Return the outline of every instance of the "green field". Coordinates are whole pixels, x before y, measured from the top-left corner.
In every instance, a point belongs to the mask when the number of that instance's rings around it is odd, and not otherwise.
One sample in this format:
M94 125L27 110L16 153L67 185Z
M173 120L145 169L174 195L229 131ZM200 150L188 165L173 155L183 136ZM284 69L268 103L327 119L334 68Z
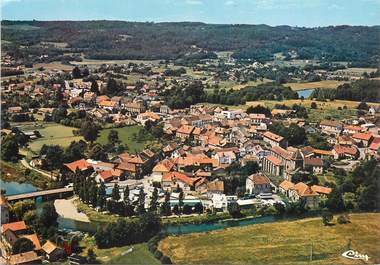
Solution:
M344 100L338 100L323 102L312 100L307 99L303 100L299 99L293 99L295 100L273 101L268 100L258 101L250 101L245 104L244 109L250 106L262 105L272 109L277 104L284 104L290 107L294 104L300 104L304 106L308 109L308 113L309 117L308 120L313 122L317 122L324 119L329 118L340 120L356 117L356 109L360 102ZM311 105L312 101L317 103L317 109L311 109ZM368 105L379 106L380 104L376 103L368 103ZM346 105L347 109L343 109ZM340 106L341 110L337 110Z
M72 141L78 141L84 138L81 136L74 136L73 132L76 128L64 126L59 124L50 124L45 126L45 128L37 130L42 134L42 138L37 139L33 141L29 144L29 148L34 152L38 152L44 144L49 145L58 145L62 147L68 147Z
M143 264L150 264L155 265L160 263L149 251L146 243L131 245L122 247L118 247L103 249L98 249L96 246L95 241L93 237L87 237L82 240L80 244L82 248L82 254L86 256L88 248L93 248L99 262L107 264ZM126 253L130 248L134 248L130 253Z
M367 254L370 258L368 263L372 264L380 262L380 213L371 213L367 214L354 214L350 215L351 224L337 224L335 218L332 225L324 226L320 218L311 218L295 221L288 221L265 224L259 224L204 233L196 233L179 236L169 236L159 243L159 249L176 264L364 264L359 260L350 260L341 256L350 244L350 248L360 253ZM310 263L311 249L312 249L312 260Z
M288 86L293 90L301 90L317 88L323 88L334 89L346 82L341 81L331 80L322 80L324 81L315 82L295 83L288 83L284 84L284 86Z
M42 137L32 141L29 144L29 149L33 152L38 153L41 148L44 144L49 145L59 145L63 147L69 146L72 141L78 141L84 138L81 136L74 136L73 132L77 128L70 127L55 123L33 122L34 123L28 122L24 123L15 123L11 126L17 125L21 130L26 131L31 131L38 130ZM40 125L43 127L36 126L36 124Z
M138 142L133 139L133 133L138 134L138 133L142 128L141 126L135 125L136 126L131 126L120 128L113 128L118 132L119 138L123 144L126 144L131 152L138 152L143 150L146 143L147 142ZM97 140L98 143L102 144L106 144L108 141L108 136L111 129L105 129L100 132L99 138Z

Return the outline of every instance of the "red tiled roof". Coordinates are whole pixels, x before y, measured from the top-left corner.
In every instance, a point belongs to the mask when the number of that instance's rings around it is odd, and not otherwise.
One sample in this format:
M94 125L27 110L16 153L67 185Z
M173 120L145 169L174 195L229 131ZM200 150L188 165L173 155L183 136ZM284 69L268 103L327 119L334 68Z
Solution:
M361 140L368 141L371 139L372 135L371 133L356 133L351 136L355 139Z
M26 225L24 221L16 221L18 222L14 222L5 224L2 225L2 231L6 231L7 229L11 229L10 230L15 232L16 231L26 230L27 229Z
M277 166L281 166L282 164L281 160L275 157L275 156L270 155L265 158L270 161L272 163Z
M271 140L278 142L282 141L285 138L281 136L268 131L264 133L263 136L270 139Z
M194 126L182 125L177 131L177 133L185 134L189 134L190 135L193 131L195 127Z
M105 181L106 181L115 177L120 177L122 173L123 172L119 169L111 169L113 170L108 170L100 172L99 174L101 178Z
M304 163L305 161L305 165L316 166L322 167L323 165L323 160L320 158L305 158Z
M34 251L30 251L28 252L21 253L19 254L11 255L9 259L9 264L13 265L20 264L32 264L38 261L42 260L42 257L38 256L37 255Z
M125 162L120 163L117 167L118 169L123 170L128 172L132 172L135 173L137 171L136 166L136 165L131 163Z
M376 150L375 151L379 149L380 147L380 137L377 137L376 139L375 137L371 144L369 148L372 150Z
M291 182L287 180L284 180L284 181L280 183L279 187L285 190L286 191L291 190L289 189L294 189L294 183Z
M171 181L174 179L181 182L185 183L190 186L193 186L196 180L198 180L199 179L194 179L189 177L186 175L182 173L176 172L171 172L164 174L162 178L162 181L169 182L167 181Z
M249 176L248 178L256 185L270 184L270 180L264 175L260 173L256 174L254 174Z
M331 188L326 187L317 185L313 185L312 187L311 185L311 189L315 192L321 194L330 194L332 190Z
M88 169L88 168L92 166L84 159L79 159L81 160L74 161L70 163L64 164L67 167L73 172L75 172L77 169L82 170Z
M22 237L26 238L33 242L34 246L35 246L34 250L37 251L41 250L41 247L40 242L36 234L31 234L29 235L23 235Z
M339 154L343 154L356 155L358 151L355 147L348 147L339 145L335 145L337 146L334 146L334 150Z
M300 197L306 197L313 196L317 196L318 194L309 187L309 186L302 182L298 182L294 187L294 188L297 192Z
M286 150L281 147L277 146L275 146L271 148L271 151L277 154L285 159L290 160L291 160L292 156L291 152L290 152Z

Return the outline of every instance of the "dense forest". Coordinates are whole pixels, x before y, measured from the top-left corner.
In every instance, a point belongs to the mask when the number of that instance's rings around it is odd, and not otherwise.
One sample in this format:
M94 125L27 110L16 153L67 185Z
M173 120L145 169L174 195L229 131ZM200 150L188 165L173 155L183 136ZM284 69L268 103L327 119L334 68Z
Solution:
M380 89L379 91L380 84L380 80L361 79L363 80L358 80L352 83L345 83L341 85L336 89L315 89L311 95L311 98L315 98L319 100L328 100L326 99L334 100L332 99L349 100L367 102L380 102Z
M94 59L153 59L214 58L217 51L233 51L232 56L237 59L254 59L263 61L272 59L274 53L283 52L286 56L295 51L300 59L317 59L331 61L346 61L358 64L373 65L377 64L380 52L379 40L380 32L380 27L348 26L337 26L310 28L283 26L272 27L265 25L231 25L198 23L194 22L170 23L147 23L116 21L2 21L1 39L8 41L3 43L3 48L17 56L46 52L54 54L66 52L84 52L86 57ZM40 46L41 42L64 42L68 44L65 48Z

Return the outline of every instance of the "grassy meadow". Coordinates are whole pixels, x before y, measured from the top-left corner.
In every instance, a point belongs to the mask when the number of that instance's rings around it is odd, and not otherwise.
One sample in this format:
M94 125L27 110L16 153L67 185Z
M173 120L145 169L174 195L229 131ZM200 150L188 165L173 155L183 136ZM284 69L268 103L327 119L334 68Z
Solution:
M380 263L380 213L370 213L366 214L350 214L350 224L337 224L335 218L332 225L324 226L320 218L311 218L295 221L288 221L265 224L259 224L242 227L229 228L224 230L202 233L196 233L178 236L169 236L160 242L159 249L166 255L170 257L175 264L364 264L359 260L350 260L341 256L350 244L352 249L369 256L369 264ZM312 247L312 261L309 260Z
M136 125L134 126L130 126L119 128L112 128L118 132L119 138L123 144L126 144L131 152L138 152L143 150L145 146L146 142L138 142L134 139L133 135L135 134L137 135L142 128L141 126ZM111 129L105 129L100 132L97 142L101 144L106 144L108 141L108 136Z
M69 146L72 141L78 141L84 138L81 136L74 136L73 132L76 128L66 126L59 124L51 123L42 124L44 127L40 129L37 129L40 133L42 137L38 139L31 141L29 145L30 150L34 152L38 152L44 144L49 145L58 145L64 147Z
M160 264L159 260L155 259L153 255L149 251L146 243L137 244L133 245L103 249L97 249L95 241L93 237L85 237L80 243L82 250L82 255L87 255L87 250L92 247L97 257L97 261L104 264L129 264L133 265L146 264L150 264L154 265L156 264ZM128 252L132 247L133 249L129 254Z
M317 88L323 88L334 89L338 87L340 85L346 82L342 81L330 80L322 80L324 81L315 82L295 83L287 83L283 85L285 86L289 86L291 89L296 91L301 90Z

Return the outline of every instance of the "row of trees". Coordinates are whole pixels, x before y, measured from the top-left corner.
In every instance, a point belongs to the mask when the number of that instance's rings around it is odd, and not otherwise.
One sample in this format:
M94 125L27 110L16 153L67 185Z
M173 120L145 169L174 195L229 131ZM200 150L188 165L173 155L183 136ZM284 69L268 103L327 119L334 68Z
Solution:
M148 240L155 235L160 231L161 227L160 219L158 215L151 212L143 213L137 220L130 220L120 219L115 223L111 223L103 227L98 227L97 231L95 235L95 240L98 247L101 248L119 247L121 246L143 242Z
M315 98L319 100L332 100L336 99L345 100L349 100L365 102L380 102L380 96L378 92L378 89L380 85L380 80L361 79L351 83L346 83L339 86L335 89L315 89L310 97Z

